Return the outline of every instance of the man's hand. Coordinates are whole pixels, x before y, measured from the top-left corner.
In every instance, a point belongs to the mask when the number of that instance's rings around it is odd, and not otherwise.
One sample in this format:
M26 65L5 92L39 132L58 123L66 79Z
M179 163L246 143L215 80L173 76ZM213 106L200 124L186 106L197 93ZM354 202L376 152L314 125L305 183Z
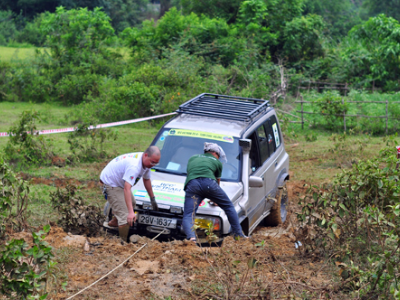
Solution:
M130 226L133 226L133 223L136 222L136 216L134 212L132 212L128 214L127 221Z
M156 211L158 211L158 206L154 196L150 198L153 210Z

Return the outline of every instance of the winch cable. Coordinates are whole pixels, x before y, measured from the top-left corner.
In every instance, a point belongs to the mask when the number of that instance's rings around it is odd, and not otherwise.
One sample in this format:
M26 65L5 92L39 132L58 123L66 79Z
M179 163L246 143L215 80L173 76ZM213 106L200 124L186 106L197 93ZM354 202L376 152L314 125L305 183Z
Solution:
M128 261L130 259L144 248L148 243L146 243L133 254L112 270L108 272L108 273L97 280L90 285L80 291L72 296L66 299L67 300L71 299L80 294L86 290L93 286L103 279L105 278ZM151 241L153 241L157 238L163 233L164 233L164 228L158 235L154 237Z

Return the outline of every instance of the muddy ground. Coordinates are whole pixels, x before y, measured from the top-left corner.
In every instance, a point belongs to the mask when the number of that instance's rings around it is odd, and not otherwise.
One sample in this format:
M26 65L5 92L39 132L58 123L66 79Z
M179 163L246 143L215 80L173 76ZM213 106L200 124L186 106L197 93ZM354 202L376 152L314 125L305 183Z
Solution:
M298 225L296 214L299 210L298 201L305 193L304 181L296 174L301 172L294 167L291 172L291 179L288 185L290 204L288 219L284 225L275 228L259 226L249 239L236 241L229 237L224 240L221 247L200 247L184 241L161 242L141 236L136 244L122 244L118 237L104 233L100 237L90 238L69 234L54 224L45 240L54 247L59 268L58 275L68 281L66 290L55 295L51 295L51 299L240 299L345 299L338 291L341 284L337 280L337 276L340 272L339 268L306 251L306 240ZM75 184L74 179L52 178L42 179L38 178L30 178L31 182L63 187L70 181ZM29 241L30 233L20 233L12 236L16 238L22 237ZM110 272L110 274L80 294L75 295ZM97 189L96 182L87 182L87 189ZM303 245L296 248L295 242L300 240Z
M275 228L259 226L249 239L236 241L229 237L225 239L221 247L200 247L184 241L161 242L141 236L136 244L122 244L118 237L104 233L101 237L91 238L69 234L53 224L52 228L45 240L55 248L61 274L67 278L68 284L65 291L51 296L51 299L264 299L333 299L340 298L335 292L337 285L334 281L333 275L338 271L335 267L326 263L322 259L306 253L303 244L296 249L295 242L302 239L298 232L296 218L297 200L304 192L303 182L292 181L288 188L291 201L289 218L285 224ZM88 286L114 269L117 268L105 278L73 298L69 298ZM30 233L18 233L13 238L24 238L29 242Z

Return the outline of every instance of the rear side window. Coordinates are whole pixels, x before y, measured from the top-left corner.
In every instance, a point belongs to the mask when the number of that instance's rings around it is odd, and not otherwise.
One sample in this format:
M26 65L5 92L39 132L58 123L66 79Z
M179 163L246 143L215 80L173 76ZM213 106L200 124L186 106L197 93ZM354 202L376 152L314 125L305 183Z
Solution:
M248 138L252 140L252 145L250 153L250 163L251 171L253 172L259 168L276 150L281 144L281 137L279 127L276 116L273 116L268 119L253 132Z
M278 123L276 116L272 116L269 121L271 125L272 130L275 143L275 151L281 144L281 136Z

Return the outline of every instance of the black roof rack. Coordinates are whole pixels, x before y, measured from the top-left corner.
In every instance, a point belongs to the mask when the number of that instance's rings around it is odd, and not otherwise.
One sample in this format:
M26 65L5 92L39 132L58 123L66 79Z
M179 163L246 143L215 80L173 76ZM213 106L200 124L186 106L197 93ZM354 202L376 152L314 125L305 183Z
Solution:
M248 98L204 93L199 95L179 106L179 109L175 112L181 113L205 116L233 120L245 121L247 122L251 121L262 112L266 110L269 106L269 101L260 99Z

